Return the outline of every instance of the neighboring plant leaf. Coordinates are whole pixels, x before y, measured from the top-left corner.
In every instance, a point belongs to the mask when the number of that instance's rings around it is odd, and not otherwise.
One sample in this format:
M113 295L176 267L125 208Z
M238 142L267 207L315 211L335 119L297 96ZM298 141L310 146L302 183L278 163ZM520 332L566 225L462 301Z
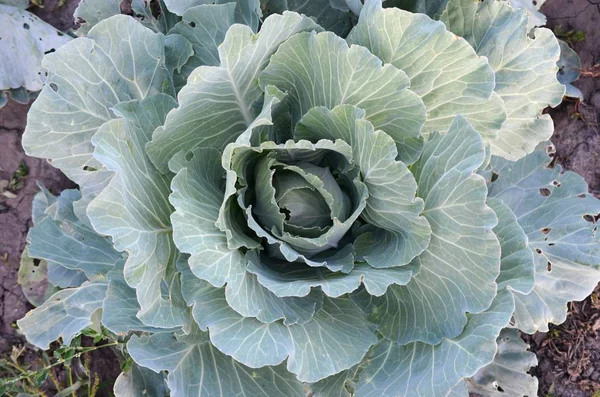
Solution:
M360 380L356 387L356 395L363 397L439 397L445 397L456 384L464 377L472 376L478 369L492 362L496 351L495 341L502 328L508 324L514 307L513 295L506 290L499 293L494 299L491 306L484 312L470 315L466 325L461 334L453 338L445 338L437 346L416 342L405 345L398 345L391 341L384 339L372 348L367 357L369 363L360 375Z
M29 342L43 350L47 350L51 342L61 338L64 345L70 345L72 339L84 329L92 324L92 316L101 306L106 293L107 283L87 283L78 288L65 289L56 293L43 304L30 312L23 318L17 321L17 325Z
M94 157L115 174L108 186L89 204L87 213L95 230L102 234L111 236L116 250L129 253L124 269L125 281L135 289L141 309L137 316L146 325L164 328L180 326L185 322L185 305L181 299L175 265L178 255L172 236L170 216L173 209L168 201L170 178L159 173L152 165L146 155L145 148L155 127L163 122L167 113L177 105L171 96L162 94L148 97L144 100L135 100L121 103L115 107L115 111L124 118L111 121L103 125L91 140L95 148Z
M202 66L194 70L188 80L188 84L178 93L179 107L168 115L163 127L158 128L153 134L152 141L147 148L148 154L156 167L163 173L168 172L168 161L180 150L190 151L200 146L222 149L250 126L256 115L253 108L263 95L257 80L258 74L267 64L271 55L275 52L281 43L297 32L319 28L310 18L289 13L283 16L273 15L265 20L259 33L256 37L249 27L242 25L233 25L229 30L223 43L219 48L221 66Z
M427 249L415 260L420 266L420 272L405 286L391 286L383 297L374 297L363 291L353 296L353 300L367 313L368 319L378 325L379 332L396 343L403 344L415 341L437 344L444 338L451 338L460 334L467 321L465 313L479 313L487 309L496 293L497 287L494 281L500 272L500 245L492 229L497 221L495 214L485 203L487 192L485 180L474 173L485 159L485 150L482 138L463 117L458 116L446 135L433 134L425 145L423 155L411 168L418 185L417 196L422 197L426 204L423 214L432 227L431 241Z
M410 79L410 89L420 95L427 109L427 117L422 133L426 137L434 131L447 132L457 113L466 117L476 130L488 140L495 138L505 119L505 113L501 98L493 92L494 86L493 71L484 58L479 58L471 46L448 31L441 22L432 20L424 14L414 14L396 8L382 9L381 0L367 0L360 16L358 24L350 33L347 40L350 44L358 44L366 47L384 62L391 64L405 72ZM443 76L443 79L437 79L432 76Z
M57 50L73 38L57 30L33 14L22 9L8 5L0 4L0 25L3 29L0 33L0 91L23 88L29 91L39 91L45 82L46 74L41 62L44 55Z
M502 330L497 340L498 350L493 362L480 370L466 382L470 392L483 397L522 396L536 396L538 389L538 379L526 372L539 363L534 353L527 351L527 346L520 337L518 330L508 328Z
M561 55L557 63L559 68L557 75L558 81L565 86L566 90L565 96L566 96L583 100L583 95L580 90L571 84L571 83L579 79L581 64L581 60L576 52L570 47L568 43L562 40L558 40L560 47Z
M175 335L171 333L163 333L139 337L134 335L127 344L128 351L137 363L156 372L164 370L169 372L167 381L172 397L187 397L191 395L221 396L234 396L239 395L271 397L279 395L289 397L304 397L305 393L302 384L290 373L286 370L284 365L253 369L240 364L230 357L225 355L211 345L206 334L196 329L189 335Z
M146 368L133 363L130 369L126 372L121 373L118 377L115 382L113 391L116 397L130 397L134 396L157 397L164 397L168 395L168 391L163 373L156 373Z
M516 306L515 315L516 325L522 332L531 333L548 330L548 323L561 324L567 317L567 302L582 300L591 293L600 279L600 266L599 243L596 224L591 221L600 211L600 201L586 192L589 188L581 176L569 171L562 173L561 167L549 168L550 158L546 151L546 145L541 145L537 150L515 163L494 156L491 164L493 171L500 176L491 184L489 194L510 207L529 240L529 247L534 253L536 263L535 272L535 287L529 295L523 295L515 292Z
M48 298L56 292L56 288L48 282L48 266L46 261L32 258L28 256L27 248L22 253L17 282L21 287L23 293L29 302L34 306L39 306L45 302Z
M553 131L553 124L550 115L542 115L542 110L548 106L556 106L561 102L565 90L556 77L560 49L554 34L549 29L534 29L534 40L528 36L527 16L524 10L515 10L503 1L489 0L476 3L470 0L450 0L446 9L441 18L450 31L463 38L476 49L478 55L486 57L495 74L495 91L503 100L506 111L507 118L498 134L498 140L491 142L492 154L501 156L511 160L516 160L533 151L538 144L550 138Z

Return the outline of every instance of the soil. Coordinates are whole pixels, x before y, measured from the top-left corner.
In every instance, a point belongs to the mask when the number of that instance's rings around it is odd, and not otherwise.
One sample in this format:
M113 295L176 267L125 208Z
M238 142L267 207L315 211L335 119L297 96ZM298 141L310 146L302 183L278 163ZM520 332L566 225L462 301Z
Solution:
M558 161L564 168L577 172L589 183L590 191L600 197L600 66L600 62L600 0L548 0L540 10L548 17L547 26L552 29L559 27L564 32L583 31L586 40L570 43L582 60L582 77L575 84L583 93L584 101L565 100L558 108L549 111L555 121L555 132L552 140L556 147ZM0 180L9 180L23 163L28 169L28 175L23 180L23 186L15 192L17 198L9 199L0 198L0 354L8 353L13 345L22 345L24 341L14 328L15 321L23 316L31 308L17 283L17 272L28 229L31 225L31 202L37 190L36 181L40 181L55 194L74 185L63 175L43 160L26 156L21 149L21 136L26 123L26 116L29 106L10 103L0 111ZM540 385L539 396L550 397L590 397L600 389L600 292L598 290L583 302L570 303L570 313L565 323L559 326L551 326L549 332L523 336L538 357L539 365L530 372L539 378ZM73 12L80 0L68 0L60 8L57 0L44 0L45 8L34 8L36 14L59 29L67 30L73 27ZM118 370L117 358L109 352L94 356L92 365L100 374L106 391L111 389Z

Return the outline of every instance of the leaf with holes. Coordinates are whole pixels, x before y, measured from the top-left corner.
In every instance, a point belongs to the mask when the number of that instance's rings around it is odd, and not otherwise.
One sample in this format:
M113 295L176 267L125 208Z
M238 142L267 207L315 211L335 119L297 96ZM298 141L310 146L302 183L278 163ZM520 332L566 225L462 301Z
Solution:
M34 201L28 253L48 262L48 279L61 290L20 323L30 341L44 347L55 337L72 337L98 321L109 337L127 341L124 371L115 386L115 395L299 396L342 397L386 396L465 397L471 389L488 396L505 391L534 394L535 384L524 373L533 361L522 345L506 339L511 324L530 333L564 319L567 301L583 298L600 279L600 249L595 222L600 206L580 177L547 167L551 160L540 143L552 134L552 119L541 111L560 102L564 92L559 69L559 43L549 29L530 30L528 15L500 0L309 0L132 0L131 8L82 0L77 15L86 20L77 37L44 60L49 80L31 109L23 143L28 153L48 159L80 186L55 197L43 189ZM33 327L33 322L46 321L54 326Z

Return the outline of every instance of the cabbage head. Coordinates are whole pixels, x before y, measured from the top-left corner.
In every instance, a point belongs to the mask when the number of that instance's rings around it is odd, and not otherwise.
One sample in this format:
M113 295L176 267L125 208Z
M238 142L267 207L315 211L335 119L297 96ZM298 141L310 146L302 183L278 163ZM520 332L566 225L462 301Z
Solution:
M18 323L29 341L42 349L58 338L67 345L86 328L102 326L133 362L115 383L116 396L342 396L401 396L536 395L537 380L526 373L536 361L516 332L532 333L565 320L567 302L586 298L600 279L600 247L594 222L600 206L582 178L555 165L549 140L554 124L543 108L560 104L566 88L556 78L561 47L550 29L530 29L527 13L499 0L428 2L414 6L378 0L245 0L132 2L132 15L121 15L115 2L83 0L76 14L85 21L76 38L43 59L49 79L30 111L22 144L29 155L46 158L80 186L57 197L42 189L34 203L34 225L29 234L28 256L46 261L49 282L61 289Z

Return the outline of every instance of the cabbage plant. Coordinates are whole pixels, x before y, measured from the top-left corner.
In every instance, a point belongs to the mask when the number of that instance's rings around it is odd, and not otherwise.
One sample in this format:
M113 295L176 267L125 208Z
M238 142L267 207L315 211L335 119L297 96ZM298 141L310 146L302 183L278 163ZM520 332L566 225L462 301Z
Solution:
M49 80L29 113L23 145L29 155L46 158L80 186L57 197L42 189L34 203L34 225L29 234L28 255L47 261L49 281L62 288L18 323L30 342L43 349L59 337L66 345L87 327L105 327L135 364L114 385L117 396L329 396L408 396L536 395L537 381L526 372L537 362L516 331L532 333L565 320L567 302L586 298L600 279L600 259L595 217L600 207L582 178L555 165L549 140L554 126L543 108L559 105L566 90L556 78L561 47L551 31L541 28L529 31L527 13L499 0L450 0L433 14L413 13L378 0L356 1L327 0L163 1L152 5L133 0L131 16L120 15L118 4L83 0L77 13L86 23L79 37L43 59Z

